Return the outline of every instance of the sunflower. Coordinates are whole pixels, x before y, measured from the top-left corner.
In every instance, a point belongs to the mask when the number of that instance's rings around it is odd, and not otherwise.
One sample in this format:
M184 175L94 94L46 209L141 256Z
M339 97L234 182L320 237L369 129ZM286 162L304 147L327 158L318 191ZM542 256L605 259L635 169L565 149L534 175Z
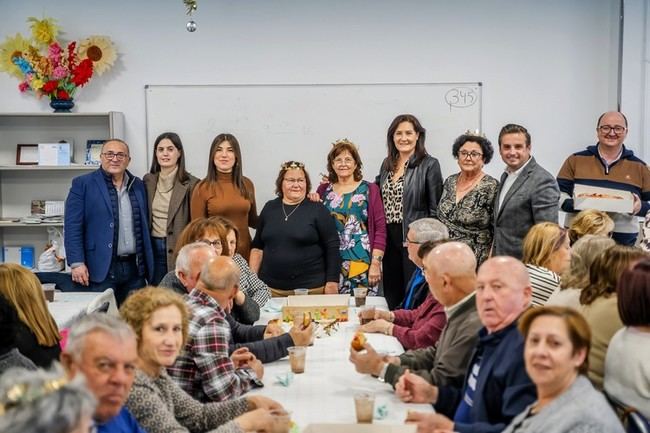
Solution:
M87 57L93 61L93 70L99 75L101 75L112 67L118 55L112 42L108 37L93 35L81 41L78 46L78 53L80 58L82 59Z
M48 45L56 40L59 31L59 27L56 23L56 20L52 18L44 18L40 20L34 17L28 17L27 22L31 23L30 28L31 28L32 36L37 43L41 45Z
M4 42L0 46L0 70L16 77L22 79L23 75L18 67L13 63L12 59L27 52L30 45L28 41L21 36L18 32L14 37L7 37Z

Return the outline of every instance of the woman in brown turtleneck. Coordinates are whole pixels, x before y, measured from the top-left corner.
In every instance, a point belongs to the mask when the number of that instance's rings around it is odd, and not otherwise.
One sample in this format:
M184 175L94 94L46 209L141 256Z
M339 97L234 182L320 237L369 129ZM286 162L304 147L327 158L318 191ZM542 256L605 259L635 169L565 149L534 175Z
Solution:
M208 167L207 176L198 184L193 193L191 203L191 219L215 216L222 216L232 221L238 229L240 236L238 240L237 252L247 260L249 259L251 239L248 227L256 228L258 217L256 207L254 186L252 182L242 174L242 162L240 146L236 138L231 134L220 134L212 141L209 160L213 162Z

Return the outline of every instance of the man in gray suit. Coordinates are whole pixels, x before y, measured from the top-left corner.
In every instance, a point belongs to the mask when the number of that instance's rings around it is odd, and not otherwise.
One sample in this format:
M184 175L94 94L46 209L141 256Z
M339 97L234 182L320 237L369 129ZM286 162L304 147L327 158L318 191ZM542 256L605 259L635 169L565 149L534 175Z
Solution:
M507 255L522 259L522 242L530 227L543 221L558 222L559 200L560 194L556 179L547 171L535 162L535 158L531 156L531 138L527 130L522 126L514 124L507 124L501 130L499 136L499 152L507 166L501 178L494 208L494 241L492 251L492 256Z

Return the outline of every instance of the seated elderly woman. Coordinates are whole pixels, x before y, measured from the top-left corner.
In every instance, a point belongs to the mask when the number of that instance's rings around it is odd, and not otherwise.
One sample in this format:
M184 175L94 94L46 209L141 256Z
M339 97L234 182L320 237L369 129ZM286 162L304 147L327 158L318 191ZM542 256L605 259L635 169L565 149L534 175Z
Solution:
M646 253L637 248L626 246L616 245L607 249L595 259L590 270L590 284L582 290L580 294L581 311L591 328L591 351L589 355L589 377L594 385L599 389L603 388L604 365L606 353L611 339L617 331L623 328L618 309L616 289L618 279L625 269L640 260L649 257Z
M96 402L94 398L84 385L84 379L80 376L71 381L67 379L59 365L47 371L43 370L32 371L19 368L12 369L0 377L0 431L4 433L86 433L90 431L93 424L92 418Z
M611 217L605 212L593 209L589 209L579 212L572 220L569 229L569 237L572 245L583 236L588 235L594 235L610 237L614 229L615 224Z
M606 249L616 244L615 241L608 237L587 234L580 238L572 245L570 265L561 276L560 290L553 293L545 305L560 305L580 309L580 303L579 301L580 293L589 283L589 273L595 259Z
M543 306L554 292L558 291L560 286L560 276L568 267L570 263L571 249L568 235L566 229L561 228L558 224L549 222L542 222L531 227L523 241L523 256L522 261L526 266L530 278L532 290L532 306Z
M240 278L239 289L244 295L251 298L260 307L264 306L271 296L270 289L251 269L247 261L240 254L236 253L239 240L239 231L233 222L223 217L218 216L214 219L219 222L225 227L227 232L226 237L228 254L237 265L240 271Z
M15 343L20 352L40 367L49 367L53 361L59 360L60 352L59 342L60 336L56 323L49 312L41 285L37 277L30 271L17 264L6 263L0 265L0 296L3 296L16 311L20 322L17 329Z
M181 233L176 244L176 256L185 245L195 242L202 242L212 246L217 255L230 255L230 251L227 240L228 229L223 224L221 218L217 217L210 217L196 219L189 223ZM260 307L250 295L240 290L235 298L231 314L234 319L242 323L251 324L258 320L260 315ZM175 270L165 275L159 285L163 287L169 287L181 294L187 293L191 288L184 287L179 280Z
M250 266L270 288L273 296L285 296L293 293L293 289L300 288L310 289L310 293L322 293L337 294L341 265L341 258L339 252L339 236L332 218L323 204L306 199L306 195L311 188L311 182L303 163L292 161L283 163L275 183L277 198L266 203L259 217L258 226L252 245L250 260Z
M165 368L173 365L188 335L188 310L181 296L167 289L146 287L130 295L120 309L121 316L135 331L138 342L138 359L135 380L127 402L127 407L140 424L148 433L191 432L195 433L212 432L288 431L288 418L281 405L268 398L260 396L251 396L223 402L200 403L187 394L167 375Z
M644 416L650 420L650 351L650 260L645 259L623 271L617 285L618 310L622 321L625 327L617 332L610 342L606 355L604 387L607 394L627 406L635 408Z
M519 329L525 339L524 357L526 370L537 389L537 400L516 417L503 433L553 432L558 433L580 432L601 433L623 433L623 428L609 404L601 393L595 390L585 375L587 371L588 357L590 346L590 329L584 318L575 310L565 307L552 306L532 309L525 313L519 321Z

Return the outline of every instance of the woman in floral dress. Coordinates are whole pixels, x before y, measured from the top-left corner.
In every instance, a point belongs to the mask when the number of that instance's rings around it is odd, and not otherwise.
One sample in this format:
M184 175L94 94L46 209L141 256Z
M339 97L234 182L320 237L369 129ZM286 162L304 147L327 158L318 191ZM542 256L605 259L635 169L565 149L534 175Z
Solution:
M339 287L339 293L349 294L357 287L368 287L370 295L377 295L377 286L381 278L381 263L385 246L386 231L384 211L379 190L376 184L364 181L361 173L362 163L355 144L344 138L336 142L328 155L328 182L320 185L317 191L322 201L331 214L339 234L342 263Z
M479 266L488 257L493 238L493 220L494 202L499 181L483 172L484 165L490 162L494 152L490 141L482 136L466 133L457 138L452 147L453 156L457 159L460 168L460 172L451 176L444 182L442 195L438 207L438 219L448 227L450 239L466 243L474 252Z

